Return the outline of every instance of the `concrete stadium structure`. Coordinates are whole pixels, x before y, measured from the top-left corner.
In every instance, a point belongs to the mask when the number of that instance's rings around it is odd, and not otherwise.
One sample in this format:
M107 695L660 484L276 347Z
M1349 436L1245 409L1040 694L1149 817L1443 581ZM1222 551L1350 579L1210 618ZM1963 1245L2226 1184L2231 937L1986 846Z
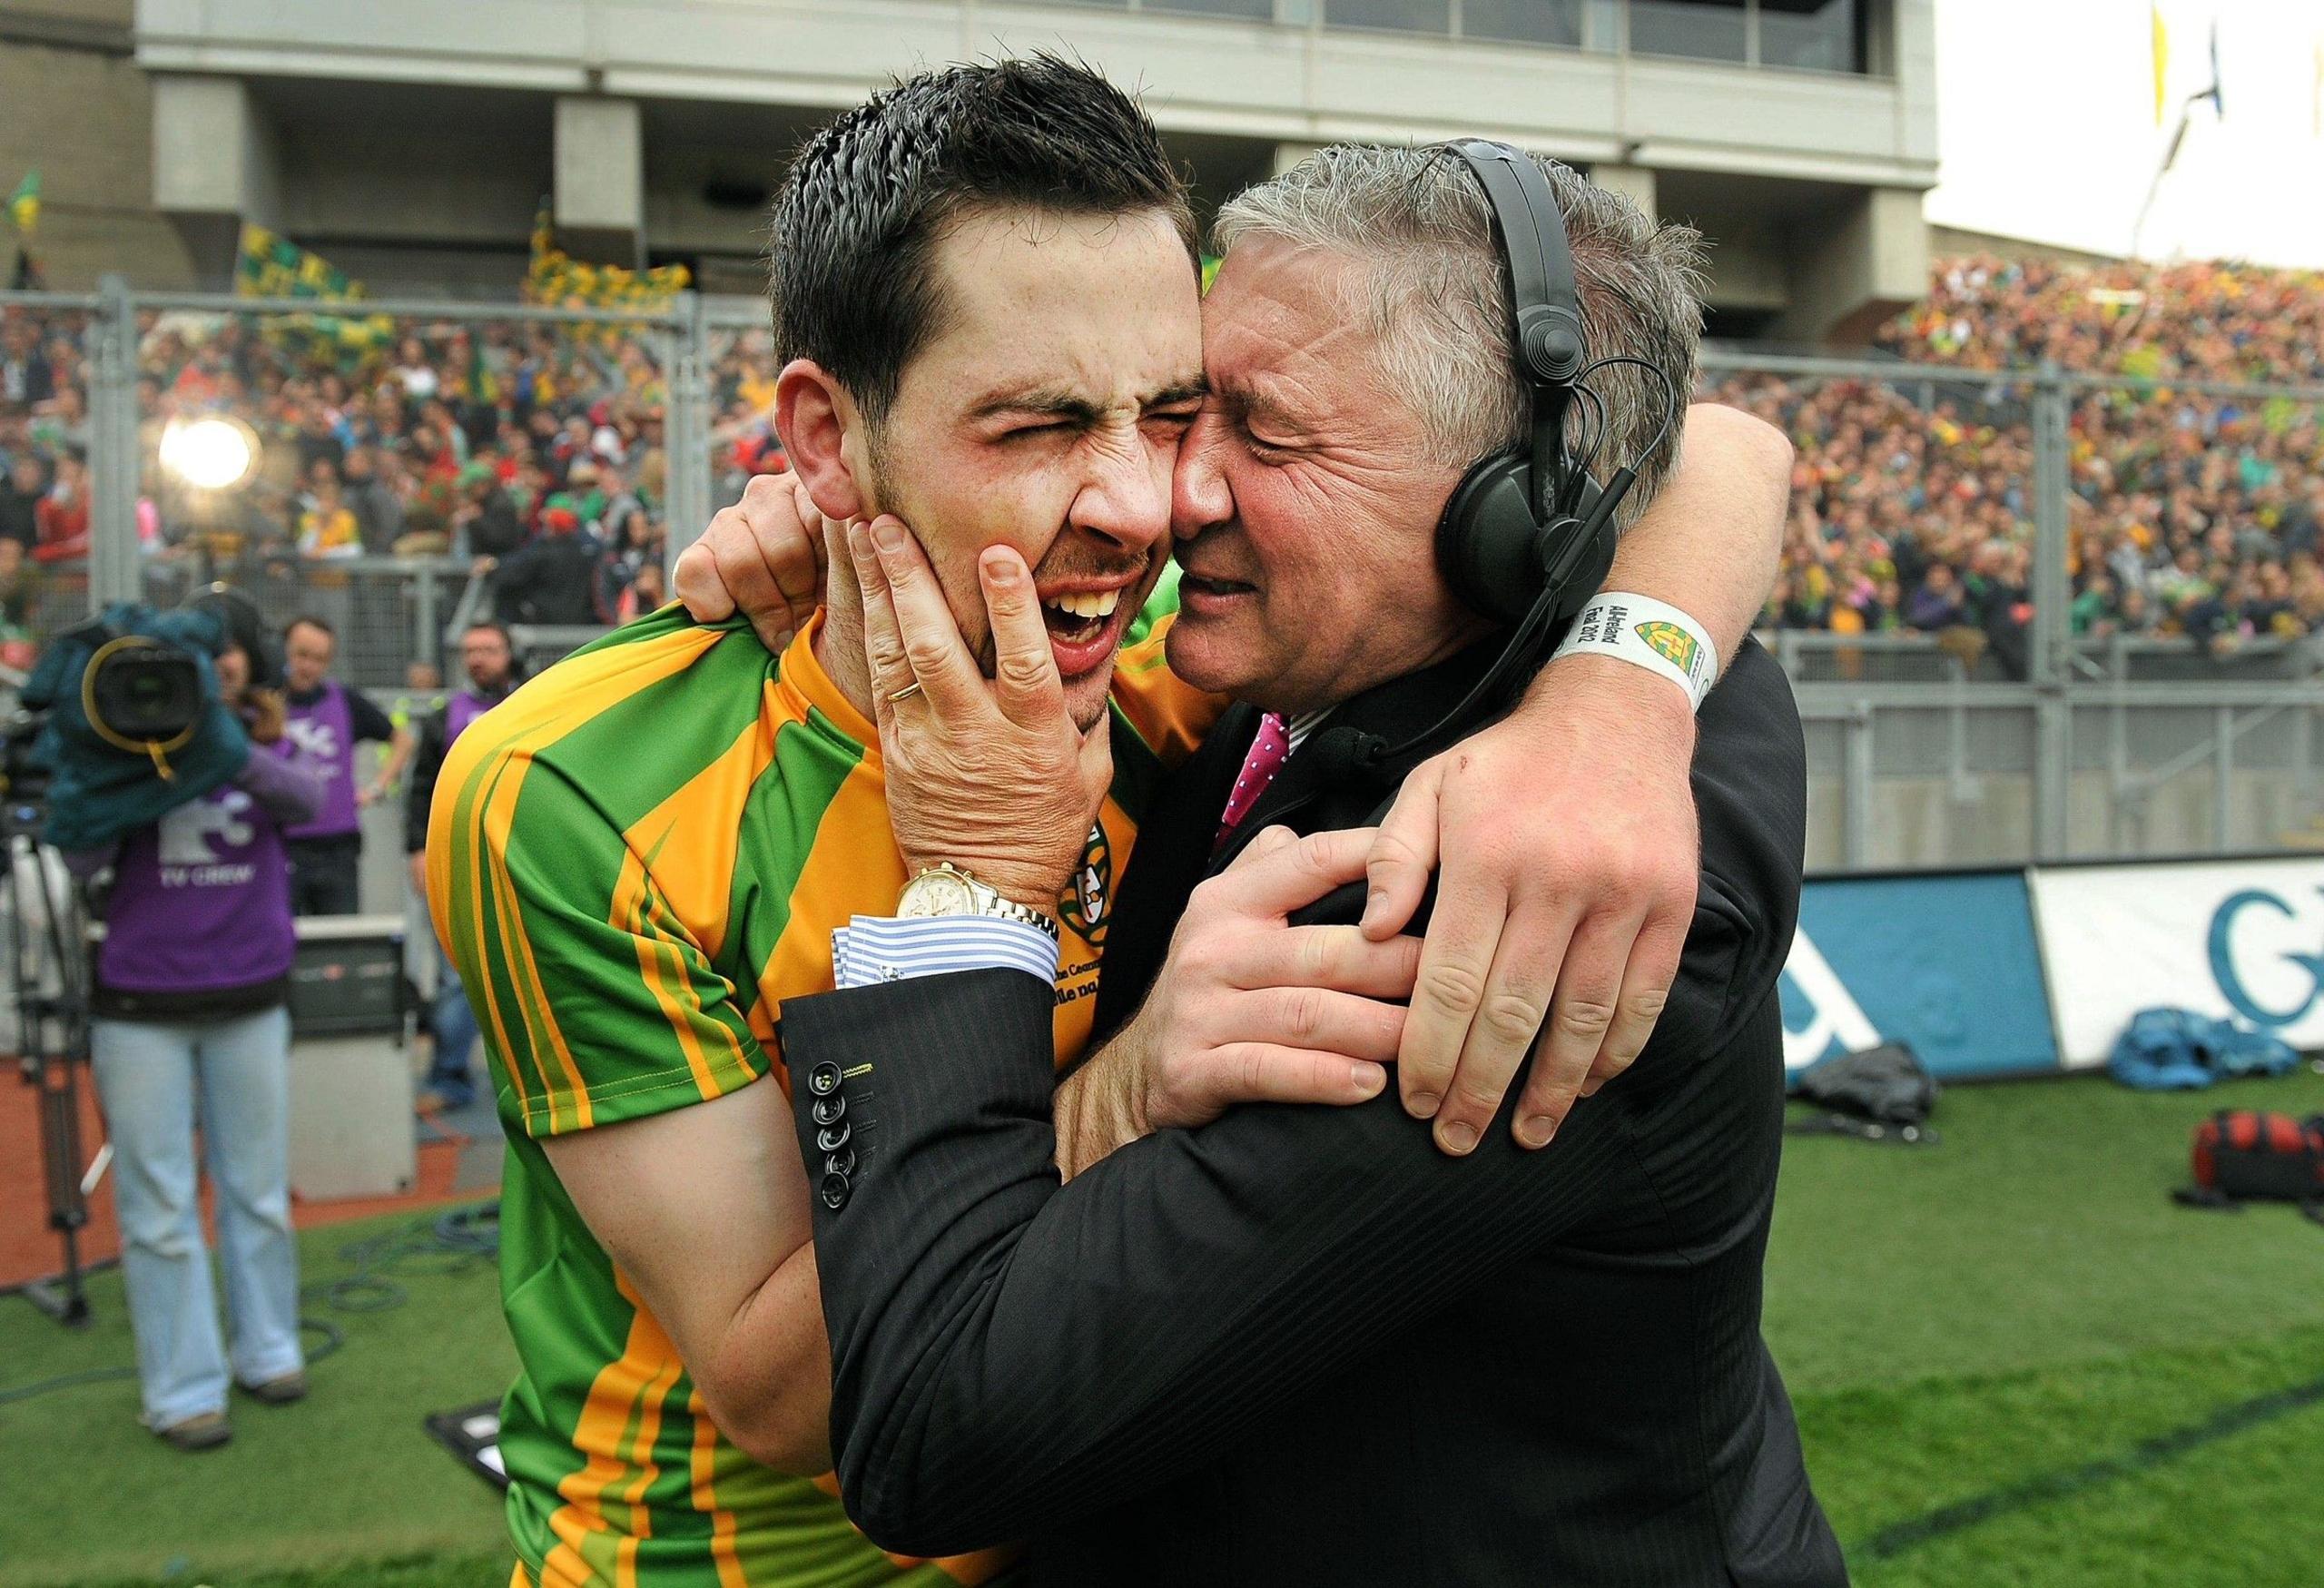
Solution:
M0 161L44 166L52 217L41 242L52 286L84 286L100 269L124 269L140 286L222 285L239 224L255 220L321 253L377 290L505 293L519 277L535 209L547 197L565 247L609 263L687 261L708 291L754 291L765 196L799 137L832 110L922 64L1048 46L1071 49L1140 92L1210 202L1335 139L1427 140L1462 131L1497 135L1576 163L1669 216L1698 223L1715 242L1715 330L1811 341L1848 336L1924 290L1928 242L1919 202L1937 163L1932 0L1086 0L1080 4L938 0L0 0L0 97L10 101Z

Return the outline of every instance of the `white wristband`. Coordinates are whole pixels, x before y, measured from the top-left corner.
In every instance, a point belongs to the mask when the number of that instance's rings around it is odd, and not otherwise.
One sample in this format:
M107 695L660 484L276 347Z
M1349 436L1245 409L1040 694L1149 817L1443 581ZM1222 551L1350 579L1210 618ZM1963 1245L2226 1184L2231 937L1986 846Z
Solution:
M1718 660L1714 646L1699 624L1681 609L1649 597L1619 592L1601 592L1581 611L1552 659L1577 654L1610 655L1659 674L1681 686L1697 710L1718 677Z

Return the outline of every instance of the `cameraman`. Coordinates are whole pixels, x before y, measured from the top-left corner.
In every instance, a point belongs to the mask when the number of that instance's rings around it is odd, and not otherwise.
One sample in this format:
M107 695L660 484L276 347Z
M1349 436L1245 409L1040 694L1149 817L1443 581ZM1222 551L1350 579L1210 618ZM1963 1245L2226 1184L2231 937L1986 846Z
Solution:
M110 864L113 873L92 1001L92 1064L117 1159L117 1214L145 1425L180 1451L213 1449L231 1436L225 1413L229 1373L261 1404L284 1405L306 1394L288 1183L288 979L295 949L284 827L311 819L323 806L323 782L307 764L277 754L285 715L279 689L252 687L254 637L235 637L216 658L221 699L248 725L253 746L238 778L103 848L68 853L67 864L86 878ZM197 1194L194 1136L198 1119L215 1199L231 1336L222 1347Z

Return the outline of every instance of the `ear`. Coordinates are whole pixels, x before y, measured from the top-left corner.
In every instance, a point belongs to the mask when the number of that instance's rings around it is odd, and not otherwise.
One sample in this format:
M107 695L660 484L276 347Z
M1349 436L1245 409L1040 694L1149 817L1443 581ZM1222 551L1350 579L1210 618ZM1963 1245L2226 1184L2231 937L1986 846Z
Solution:
M821 513L828 519L842 522L872 517L877 510L865 460L869 451L867 428L850 393L834 377L813 360L800 359L788 363L776 378L775 420L787 457Z

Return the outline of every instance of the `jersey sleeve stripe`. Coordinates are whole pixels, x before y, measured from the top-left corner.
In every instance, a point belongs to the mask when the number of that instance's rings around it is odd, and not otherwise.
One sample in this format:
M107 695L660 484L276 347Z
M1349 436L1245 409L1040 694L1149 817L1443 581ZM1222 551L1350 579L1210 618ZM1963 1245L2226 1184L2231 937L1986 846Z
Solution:
M696 975L716 975L705 962L698 968L688 965L684 939L675 934L641 857L633 850L625 854L613 900L612 923L630 935L635 942L639 972L668 1023L704 1101L715 1099L730 1089L738 1071L746 1079L751 1069L733 1031L706 1011L696 989ZM728 1065L715 1065L702 1045L704 1032L717 1031L732 1055Z
M561 1540L544 1563L545 1581L601 1582L607 1576L604 1557L617 1532L604 1514L603 1496L625 1470L625 1449L635 1409L651 1396L666 1370L674 1379L678 1366L675 1353L663 1330L624 1283L621 1289L635 1307L622 1355L594 1377L575 1426L573 1444L586 1457L583 1467L559 1480L556 1492L565 1503L550 1516L550 1526Z
M458 966L484 987L492 1031L527 1119L545 1118L551 1129L587 1126L592 1111L576 1067L545 996L506 854L519 793L535 753L621 701L681 671L723 636L720 631L686 628L598 651L562 665L559 675L522 690L481 720L452 747L458 795L430 812L430 902L443 901L438 920ZM503 983L528 1034L546 1036L564 1074L563 1083L549 1074L538 1041L524 1043L543 1087L538 1099L526 1097L500 993ZM453 908L453 878L462 870L479 880L467 912ZM484 910L481 889L489 883L497 909Z
M475 902L473 916L455 919L455 935L465 932L466 941L453 948L454 963L461 967L464 983L481 991L486 1030L493 1036L491 1050L503 1057L503 1069L526 1118L533 1116L535 1097L548 1098L554 1083L543 1068L539 1050L528 1042L520 1046L510 1041L505 1005L515 999L513 970L505 958L486 952L486 945L506 942L516 910L514 893L498 856L477 843L469 850L474 862L467 869ZM507 774L511 764L503 762L491 766L487 787ZM480 828L484 808L478 801L472 821ZM530 1065L536 1086L527 1086L525 1070Z
M491 1039L490 1050L500 1057L521 1111L530 1119L537 1106L546 1107L554 1089L538 1049L529 1043L517 1044L510 1040L507 1008L515 1001L514 981L505 959L482 953L481 944L506 941L507 930L502 923L516 912L513 893L497 857L485 852L473 870L481 901L478 906L477 936L478 950L464 963L463 977L474 1003L476 989L481 990L485 1030Z
M510 839L522 787L533 763L527 759L516 761L500 780L508 785L504 795L497 786L484 817L486 855L504 900L502 911L501 959L528 1036L527 1046L542 1072L550 1129L587 1129L594 1115L586 1087L556 1016L540 974L510 861ZM548 1074L540 1055L544 1047L556 1057L563 1080ZM561 1101L566 1119L556 1118Z
M772 1011L779 999L832 986L830 922L853 913L835 902L877 893L884 882L890 897L901 893L904 881L902 859L893 846L883 788L875 769L861 763L848 775L823 810L812 841L793 885L788 922L760 972L761 1006Z
M711 1550L720 1588L750 1588L740 1562L735 1544L736 1524L733 1512L718 1504L715 1490L716 1432L696 1389L690 1401L695 1433L692 1466L693 1498L695 1508L711 1517Z
M743 809L751 788L774 758L775 735L755 716L725 749L626 832L629 847L647 858L661 893L677 919L694 923L694 935L705 958L716 961L724 946L742 827L734 815Z

